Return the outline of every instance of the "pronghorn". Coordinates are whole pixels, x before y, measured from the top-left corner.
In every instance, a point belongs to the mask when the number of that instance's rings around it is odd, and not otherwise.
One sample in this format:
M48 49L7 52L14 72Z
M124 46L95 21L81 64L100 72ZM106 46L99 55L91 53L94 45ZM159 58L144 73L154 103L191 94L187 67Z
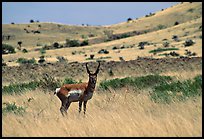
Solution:
M96 73L90 73L86 62L86 68L87 72L89 75L89 79L88 83L70 84L65 84L60 88L56 88L56 92L55 90L54 94L57 94L58 98L61 100L62 104L60 110L60 111L64 117L64 113L67 114L67 111L69 107L72 102L78 102L79 100L79 114L81 111L82 104L83 102L84 113L85 115L86 109L86 105L88 100L92 98L94 90L95 90L96 83L97 79L97 75L99 71L100 63L99 61L99 64L95 72Z

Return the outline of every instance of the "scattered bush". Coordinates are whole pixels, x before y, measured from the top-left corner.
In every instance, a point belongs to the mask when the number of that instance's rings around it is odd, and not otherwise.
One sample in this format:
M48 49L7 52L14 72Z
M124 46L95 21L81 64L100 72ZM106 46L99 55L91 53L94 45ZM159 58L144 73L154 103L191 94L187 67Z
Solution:
M174 24L174 25L178 25L179 23L177 20Z
M17 61L17 63L22 64L35 64L36 62L36 60L34 58L30 59L22 58L18 58Z
M61 62L67 62L67 59L62 56L57 56L58 61Z
M169 55L174 56L179 56L179 54L174 51L172 52L170 52Z
M62 84L60 80L56 79L50 75L48 75L47 73L42 75L42 79L40 79L39 83L39 87L44 91L52 91L61 86Z
M2 54L4 54L15 53L15 50L13 46L6 44L2 44Z
M114 74L112 68L109 68L108 71L109 76L113 76Z
M151 53L156 53L165 51L174 50L179 50L179 48L157 48L159 49L155 49L148 52Z
M169 47L169 42L164 42L163 45L165 47Z
M109 52L109 51L105 49L102 49L97 52L100 54L108 54Z
M91 54L90 57L90 59L93 59L95 55Z
M202 95L202 75L199 75L194 78L192 82L192 80L188 80L181 82L180 81L169 83L164 83L159 85L155 87L152 94L151 95L151 99L155 102L169 103L176 100L182 101L185 100L190 97L198 96Z
M136 77L128 77L120 79L119 78L108 80L107 80L100 82L99 87L101 89L106 90L110 87L114 89L119 89L126 86L131 86L135 87L139 89L151 87L156 86L154 85L165 83L170 81L173 79L169 76L152 75L146 75L148 76Z
M172 38L173 40L178 42L179 40L177 35L173 35Z
M42 48L39 50L41 55L45 54L46 52L47 51L43 48Z
M159 24L158 26L157 26L159 30L164 29L167 27L164 25Z
M79 83L71 78L65 78L63 82L63 84L74 84Z
M84 40L80 45L80 46L84 46L89 44L88 40Z
M72 40L66 39L66 46L69 47L76 47L80 46L80 44L78 40Z
M40 60L39 58L38 63L40 63L40 64L45 62L44 56L40 56Z
M186 11L188 12L193 12L194 10L195 9L191 8Z
M2 66L6 66L7 65L2 58Z
M2 90L2 94L7 94L11 95L16 94L20 94L24 92L24 91L31 90L35 90L39 85L39 83L35 81L34 81L27 83L15 84L11 84L7 86L3 86Z
M11 22L11 24L16 24L13 22Z
M2 113L4 114L12 112L12 113L16 114L20 114L21 115L25 112L25 108L20 106L16 106L15 102L13 103L3 103L5 106L6 104L6 106L2 108Z
M132 18L128 18L127 21L128 22L132 21Z
M27 49L24 48L22 51L23 53L27 53L28 52Z
M52 45L54 46L52 47L59 48L59 46L60 46L58 42L56 42Z
M193 45L195 42L193 40L189 39L187 39L184 43L184 45L185 47Z
M30 23L34 23L34 20L32 19L31 18Z

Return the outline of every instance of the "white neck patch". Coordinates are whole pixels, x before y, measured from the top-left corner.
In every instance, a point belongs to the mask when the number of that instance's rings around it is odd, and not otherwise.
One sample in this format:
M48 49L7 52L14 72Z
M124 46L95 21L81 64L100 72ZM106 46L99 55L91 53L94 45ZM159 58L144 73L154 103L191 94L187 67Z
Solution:
M60 90L60 88L56 88L56 91L54 92L58 93Z

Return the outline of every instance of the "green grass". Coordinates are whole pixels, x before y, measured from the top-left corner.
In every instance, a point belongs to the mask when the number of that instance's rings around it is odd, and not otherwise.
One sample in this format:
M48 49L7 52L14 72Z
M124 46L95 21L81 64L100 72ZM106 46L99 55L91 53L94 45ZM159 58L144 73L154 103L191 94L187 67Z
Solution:
M155 49L148 52L151 53L155 53L167 51L174 50L179 50L179 48L157 48L159 49Z
M2 114L11 113L18 114L22 115L25 111L25 108L21 107L22 106L18 106L14 103L16 102L12 103L2 103L6 106L2 108Z
M30 59L22 58L18 58L17 61L17 63L24 64L35 64L36 62L36 60L34 58Z
M169 103L176 100L181 101L183 101L189 98L190 97L201 96L202 94L202 75L198 75L200 76L196 76L193 80L187 80L182 82L178 81L170 83L164 83L154 87L153 92L151 95L151 99L155 102Z
M2 89L2 94L9 94L11 95L15 93L16 94L20 94L25 91L30 90L35 90L39 85L39 83L34 81L32 82L27 83L15 84L11 84L7 86L4 86Z
M121 88L127 86L132 86L137 88L140 89L156 86L154 85L164 83L171 81L173 79L169 76L152 75L146 75L148 76L134 77L128 77L120 79L119 78L108 80L103 81L99 84L99 88L105 90L107 90L109 87L115 89Z
M65 78L63 82L63 84L74 84L79 83L71 78Z

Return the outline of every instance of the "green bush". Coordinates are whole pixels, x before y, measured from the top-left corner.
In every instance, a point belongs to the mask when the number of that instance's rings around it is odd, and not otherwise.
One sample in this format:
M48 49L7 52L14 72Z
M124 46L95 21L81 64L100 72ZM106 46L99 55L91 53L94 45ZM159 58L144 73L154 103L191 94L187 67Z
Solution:
M15 93L16 94L20 94L25 91L28 90L35 90L39 85L39 83L35 81L27 83L15 84L11 84L7 86L4 86L2 89L2 94L7 94L11 95Z
M77 40L72 40L66 39L66 46L69 47L76 47L80 46L80 42Z
M5 106L6 104L6 106L2 108L2 113L4 114L12 112L12 113L17 114L21 114L21 115L25 112L25 108L24 108L20 106L16 106L15 102L13 103L3 103Z
M35 64L36 62L37 61L33 58L31 59L19 58L17 59L17 63L24 64Z
M54 90L62 85L60 80L58 79L56 79L52 76L47 74L43 74L42 77L39 82L39 87L44 91L53 91Z
M4 54L15 53L15 50L13 46L6 44L2 44L2 54Z
M84 40L80 45L80 46L84 46L89 44L88 40Z
M23 53L27 53L28 52L27 49L23 49L22 51Z
M175 100L177 100L182 101L187 99L190 97L198 96L202 95L202 76L200 75L198 76L197 76L192 80L188 80L181 82L180 81L169 83L164 83L159 85L155 87L152 94L151 95L151 99L155 102L169 103Z
M65 78L63 82L63 84L76 84L78 82L76 81L71 78Z
M146 75L148 76L136 77L128 77L120 79L119 78L108 80L103 81L99 84L99 88L104 89L102 90L106 90L110 87L114 89L123 88L121 87L128 86L132 86L137 88L140 89L148 87L152 87L156 85L157 84L159 84L167 82L172 80L173 79L169 76L152 75Z
M46 50L43 48L40 49L40 54L42 55L46 53Z
M148 52L151 53L156 53L166 51L175 50L179 50L179 48L157 48L159 49L155 49Z
M159 30L164 29L167 27L164 25L159 24L158 26L157 26Z

